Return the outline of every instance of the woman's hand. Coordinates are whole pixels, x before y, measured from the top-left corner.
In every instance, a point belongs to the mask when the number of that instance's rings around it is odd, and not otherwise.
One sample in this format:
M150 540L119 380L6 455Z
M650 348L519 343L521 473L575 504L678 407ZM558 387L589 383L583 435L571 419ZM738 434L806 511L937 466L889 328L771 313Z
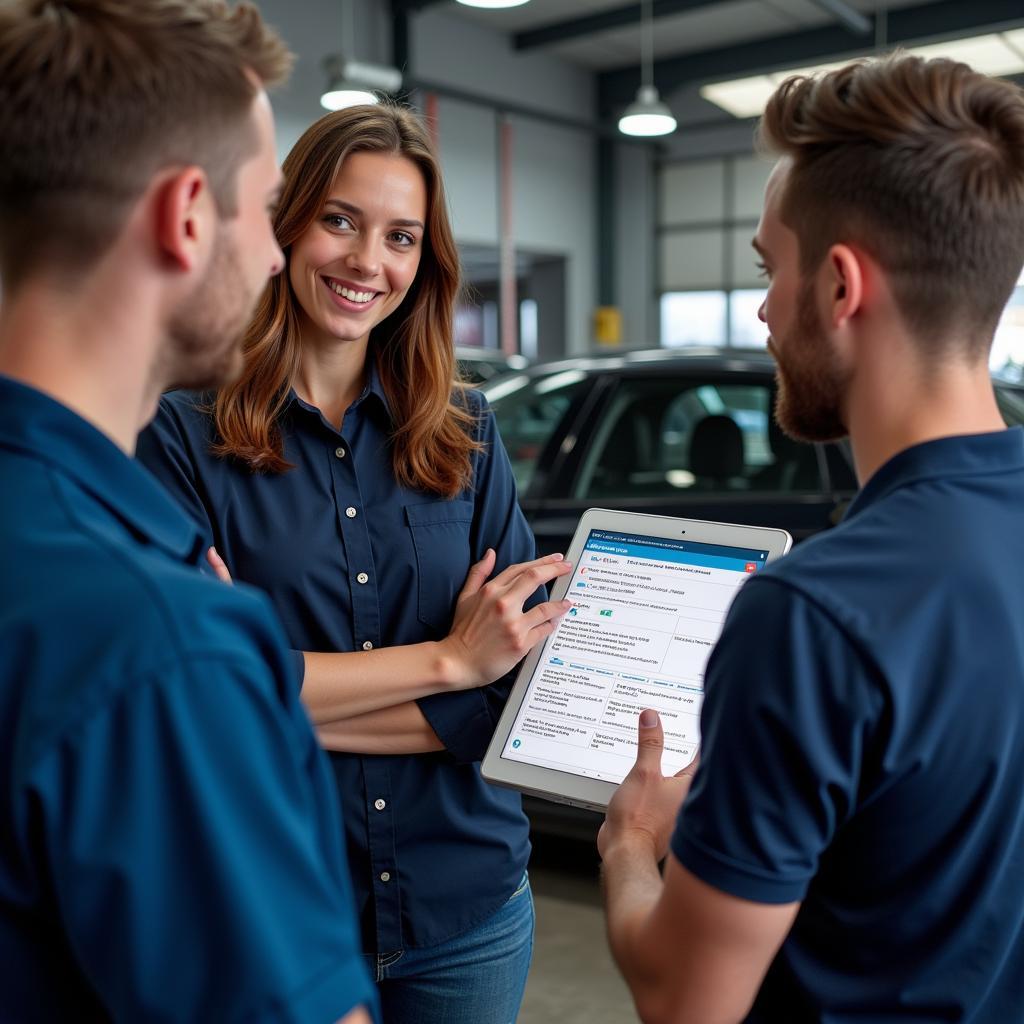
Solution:
M229 584L233 582L229 571L225 563L217 551L215 547L211 546L207 552L207 560L217 577L222 581Z
M571 571L572 566L557 553L530 562L512 565L488 581L495 564L495 552L489 548L483 558L471 568L457 601L454 620L449 636L439 643L450 662L450 684L457 689L467 689L490 683L504 675L539 642L552 633L571 606L570 600L546 601L524 613L523 604L539 587Z

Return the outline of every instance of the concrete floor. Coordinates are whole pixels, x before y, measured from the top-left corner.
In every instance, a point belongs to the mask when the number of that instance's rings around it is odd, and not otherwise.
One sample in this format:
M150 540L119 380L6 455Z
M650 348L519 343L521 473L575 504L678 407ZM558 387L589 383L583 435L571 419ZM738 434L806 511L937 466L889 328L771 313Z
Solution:
M536 910L536 936L531 970L517 1024L628 1024L638 1021L628 992L615 967L606 944L600 894L598 859L592 845L543 837L534 839L534 854L529 868Z

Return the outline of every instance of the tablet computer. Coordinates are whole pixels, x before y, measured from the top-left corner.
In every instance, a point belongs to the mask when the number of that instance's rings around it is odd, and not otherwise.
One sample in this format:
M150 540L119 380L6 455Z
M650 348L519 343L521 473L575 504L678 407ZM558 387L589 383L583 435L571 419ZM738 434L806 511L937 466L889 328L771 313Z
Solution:
M553 586L552 599L570 598L572 606L555 631L525 659L483 762L481 771L486 780L559 802L601 811L636 759L638 714L647 707L659 710L665 734L664 772L671 775L689 763L698 749L704 667L721 630L729 606L745 579L788 551L792 541L787 531L591 508L583 515L566 556L575 568Z

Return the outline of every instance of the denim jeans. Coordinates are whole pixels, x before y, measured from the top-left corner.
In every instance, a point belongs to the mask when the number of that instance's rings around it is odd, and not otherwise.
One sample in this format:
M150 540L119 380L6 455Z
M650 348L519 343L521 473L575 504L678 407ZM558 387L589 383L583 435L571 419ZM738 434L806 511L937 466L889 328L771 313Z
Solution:
M533 947L534 911L528 876L524 876L519 888L503 906L478 926L436 947L411 949L366 958L371 975L377 980L384 1024L514 1024L523 995Z

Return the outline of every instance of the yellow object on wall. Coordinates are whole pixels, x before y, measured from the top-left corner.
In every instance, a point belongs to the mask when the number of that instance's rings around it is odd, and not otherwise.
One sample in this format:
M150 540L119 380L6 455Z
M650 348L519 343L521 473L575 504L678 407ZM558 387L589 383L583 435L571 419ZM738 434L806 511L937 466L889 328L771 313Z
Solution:
M600 306L595 309L593 320L593 327L594 339L599 345L608 346L619 346L622 342L622 317L621 310L614 306Z

